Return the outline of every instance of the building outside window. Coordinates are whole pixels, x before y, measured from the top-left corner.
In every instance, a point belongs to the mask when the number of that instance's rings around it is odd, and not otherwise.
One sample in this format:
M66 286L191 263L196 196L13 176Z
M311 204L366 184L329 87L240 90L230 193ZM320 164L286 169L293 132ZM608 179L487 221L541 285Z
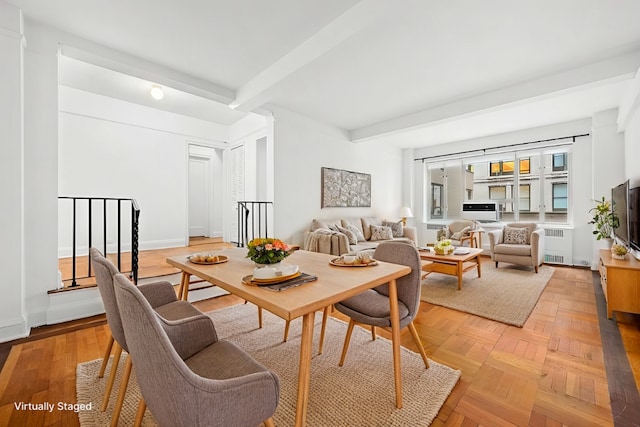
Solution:
M567 211L568 203L568 189L566 183L552 183L552 208L554 212L560 211L565 212Z
M549 149L542 148L529 150L521 153L511 152L450 160L430 164L425 162L425 171L430 182L427 187L431 194L425 199L428 204L427 211L432 219L464 219L462 203L468 201L497 201L499 208L499 221L505 222L518 221L569 223L569 158L566 145Z

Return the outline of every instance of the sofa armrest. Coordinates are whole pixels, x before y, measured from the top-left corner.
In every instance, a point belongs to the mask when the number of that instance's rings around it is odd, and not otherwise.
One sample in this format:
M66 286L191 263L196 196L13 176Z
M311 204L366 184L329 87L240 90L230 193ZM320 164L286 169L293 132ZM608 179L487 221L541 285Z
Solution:
M493 259L493 257L494 249L495 245L502 243L503 238L503 234L502 229L497 229L499 230L492 230L487 232L489 239L490 247L490 251Z
M407 226L409 227L404 227L404 234L403 232L404 237L409 239L413 241L417 247L418 243L417 234L417 228L413 226Z
M332 231L319 230L313 231L306 231L303 246L304 250L329 254L339 256L350 251L349 242L347 236L341 233Z
M537 266L542 264L544 260L544 229L539 228L535 230L531 235L531 250L533 261L533 265Z

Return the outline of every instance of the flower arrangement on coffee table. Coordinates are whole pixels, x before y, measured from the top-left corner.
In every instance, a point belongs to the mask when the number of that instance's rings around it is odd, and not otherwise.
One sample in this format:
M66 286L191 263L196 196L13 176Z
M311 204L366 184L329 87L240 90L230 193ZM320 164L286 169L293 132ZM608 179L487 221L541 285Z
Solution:
M452 253L455 249L450 239L444 239L437 242L436 242L434 246L434 250L437 255L447 255Z
M275 264L280 262L290 255L290 247L281 240L273 238L255 238L248 243L248 253L246 257L249 258L257 264Z

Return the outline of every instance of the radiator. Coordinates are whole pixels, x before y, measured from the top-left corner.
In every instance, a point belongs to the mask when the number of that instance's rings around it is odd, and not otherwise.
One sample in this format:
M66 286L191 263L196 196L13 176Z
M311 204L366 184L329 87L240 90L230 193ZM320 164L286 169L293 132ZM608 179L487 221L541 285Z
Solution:
M544 262L551 264L573 265L572 251L573 247L572 229L562 228L545 228L545 258Z

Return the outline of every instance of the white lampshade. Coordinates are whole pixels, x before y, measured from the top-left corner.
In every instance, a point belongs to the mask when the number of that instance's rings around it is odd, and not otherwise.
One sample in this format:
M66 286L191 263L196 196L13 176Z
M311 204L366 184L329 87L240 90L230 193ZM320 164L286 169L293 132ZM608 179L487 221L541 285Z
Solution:
M412 218L413 216L411 208L404 206L406 207L401 207L399 216L403 218Z
M152 97L157 100L158 100L162 99L164 95L162 87L158 85L153 85L150 92Z

